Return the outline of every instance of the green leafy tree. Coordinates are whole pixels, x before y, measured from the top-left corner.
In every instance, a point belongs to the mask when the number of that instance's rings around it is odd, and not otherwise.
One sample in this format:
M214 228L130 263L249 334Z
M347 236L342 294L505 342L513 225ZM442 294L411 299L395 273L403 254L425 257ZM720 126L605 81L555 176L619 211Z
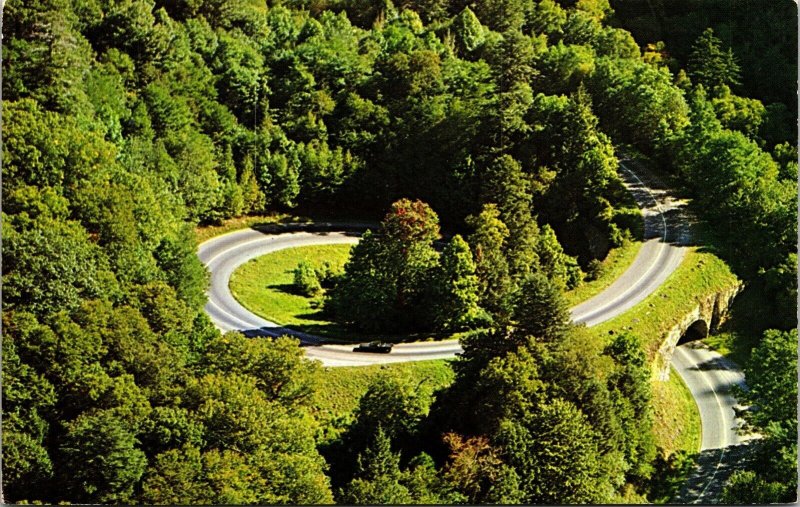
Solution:
M234 504L257 503L267 503L278 499L265 493L266 485L255 467L248 465L241 454L230 450L220 451L215 448L202 453L197 447L187 445L179 449L172 449L156 456L154 465L149 469L142 486L142 500L148 503L161 504L202 504L223 503Z
M510 233L508 228L500 218L500 213L495 204L486 204L479 215L467 219L467 223L475 230L468 239L473 251L479 285L480 305L494 315L506 315L509 311L511 293L513 289L513 283L511 279L509 265L504 252L504 245Z
M480 0L473 4L478 18L490 28L498 32L505 32L511 30L518 30L524 22L526 11L529 9L532 2L527 2L523 0L502 0L493 2L488 0Z
M746 420L765 435L755 453L755 459L749 470L738 472L732 476L723 493L725 499L735 502L758 501L789 502L797 498L797 421L796 408L797 386L797 330L788 331L767 330L745 366L745 378L749 389L737 389L737 398L752 407L744 415Z
M570 320L567 305L559 287L548 279L543 274L537 273L528 277L521 286L516 298L513 316L516 326L515 333L525 336L531 336L546 342L553 342L563 337L568 329Z
M570 403L558 400L539 406L537 411L523 419L507 421L501 425L497 439L507 461L521 478L520 487L523 502L534 504L543 503L587 503L608 501L610 497L609 485L605 484L592 428L583 414Z
M393 330L430 327L430 317L426 305L429 295L428 288L438 261L438 255L431 245L439 236L438 218L431 208L422 202L403 199L394 203L382 222L378 235L365 235L352 252L343 276L331 297L331 304L338 318L363 329L389 329Z
M28 310L42 315L59 311L76 309L82 298L107 297L116 293L116 280L108 265L108 260L102 249L90 241L87 232L75 222L40 219L27 230L18 231L5 220L3 225L4 233L3 252L5 260L3 272L4 292L7 309L22 305ZM49 280L47 285L40 284L40 280Z
M688 108L680 90L672 84L672 74L664 67L656 67L636 60L624 59L601 58L597 60L596 70L586 82L592 94L593 104L604 131L616 138L635 143L641 147L659 146L688 123Z
M216 337L208 343L202 362L202 368L210 372L229 372L245 374L255 378L258 388L270 400L289 406L306 406L310 403L320 369L318 363L307 360L296 339L287 337L253 340L245 337L236 331Z
M787 497L785 493L786 488L784 484L773 482L768 482L759 476L755 471L735 471L726 484L721 500L725 503L732 504L770 504L791 501L794 496Z
M3 421L2 426L4 439L3 450L4 466L3 485L8 498L37 498L36 492L31 486L52 479L53 464L45 442L49 429L48 415L52 411L57 399L54 386L19 356L15 335L19 332L11 331L21 323L10 321L11 317L5 314L2 339L3 353ZM36 325L29 315L19 320L29 320L28 325Z
M481 410L474 416L457 415L462 419L458 427L462 430L471 434L494 435L503 419L520 417L532 410L543 400L546 386L540 377L541 361L544 352L529 341L512 336L495 336L496 341L492 343L483 342L484 350L477 353L489 355L489 360L472 381L467 396L469 400L468 405L480 406ZM473 359L476 353L465 346L465 356ZM476 362L482 362L479 355Z
M83 89L83 80L88 76L92 63L92 46L80 31L80 20L69 6L55 2L37 2L32 4L13 0L4 11L8 13L7 19L12 20L2 29L8 42L5 46L8 59L4 59L3 69L5 98L11 101L29 97L33 98L50 109L78 116L89 115L92 108Z
M595 55L591 48L581 45L565 45L560 40L559 43L550 46L542 58L542 75L539 80L544 90L553 93L559 93L572 92L589 76L595 71Z
M197 244L190 227L183 226L173 235L164 237L154 251L154 256L160 268L164 271L168 283L175 289L178 296L192 308L199 310L206 301L205 291L208 283L208 275L205 268L200 262L195 253Z
M460 52L464 55L467 55L479 48L485 42L485 29L476 15L469 7L465 7L452 21L452 28L454 36Z
M206 429L204 437L207 446L224 451L232 451L242 455L249 469L255 469L266 486L258 493L260 498L271 499L278 503L325 503L330 501L332 495L324 472L324 461L317 451L313 438L314 423L307 413L268 399L265 393L259 389L259 380L249 375L225 372L207 374L191 382L184 393L185 407L195 413L196 420Z
M361 398L355 412L355 422L343 438L345 442L352 442L352 447L363 450L370 438L374 435L376 428L381 427L383 432L394 442L399 446L407 445L412 441L426 408L426 399L423 392L417 389L409 379L405 381L388 377L380 377L370 385L366 392Z
M413 502L417 504L431 505L436 504L450 504L465 503L467 500L465 496L457 491L442 475L436 467L433 458L425 453L421 453L410 460L408 467L404 474L404 484L408 490Z
M368 230L353 248L350 257L345 265L345 271L339 283L330 294L330 298L326 302L326 308L330 308L338 320L356 325L367 330L377 330L388 324L394 314L393 297L396 293L393 277L382 267L387 263L380 237Z
M536 251L536 238L539 233L538 227L532 213L530 184L519 163L508 155L503 155L494 161L487 171L484 181L483 201L489 203L496 203L503 223L508 227L509 233L504 245L511 276L517 280L524 278L527 274L538 270L539 261Z
M567 289L571 289L577 286L582 279L582 273L576 259L565 254L552 228L546 224L541 228L538 240L537 251L542 270L552 282Z
M652 464L656 456L656 448L653 430L655 418L651 402L652 398L650 379L651 374L646 356L640 340L635 336L628 334L617 334L603 352L613 358L616 363L615 371L608 379L609 389L616 402L615 414L623 429L625 437L622 443L629 468L627 475L637 481L647 480L653 472Z
M785 260L779 264L767 270L764 274L765 291L774 302L774 321L783 329L788 329L795 325L797 317L797 255L793 252L788 254Z
M566 22L567 14L560 4L552 0L543 0L536 2L528 14L526 23L535 34L545 34L556 39L563 35L563 28Z
M767 117L767 110L759 100L733 95L728 87L723 84L718 96L712 99L712 103L719 119L724 128L740 131L751 139L757 140L760 129Z
M566 253L577 256L583 263L595 258L603 258L610 247L623 241L619 229L610 221L613 214L611 189L618 185L617 162L610 139L597 129L598 119L593 114L589 95L584 87L568 98L537 95L527 121L544 125L543 129L532 134L526 143L526 149L535 148L541 176L540 191L543 195L537 201L540 219L553 227Z
M767 330L760 344L753 351L750 359L745 367L745 376L749 390L739 393L741 397L748 403L757 405L757 409L747 413L748 419L759 428L766 428L770 423L787 424L796 424L796 404L794 400L797 391L796 374L796 356L793 352L797 341L796 331L783 332L775 330Z
M70 497L88 502L96 499L103 502L133 502L134 488L144 473L147 463L145 455L138 447L138 442L135 436L120 419L109 411L101 411L91 415L87 414L71 422L67 428L67 434L60 448L63 457L70 465L62 471L69 474L63 478L64 486Z

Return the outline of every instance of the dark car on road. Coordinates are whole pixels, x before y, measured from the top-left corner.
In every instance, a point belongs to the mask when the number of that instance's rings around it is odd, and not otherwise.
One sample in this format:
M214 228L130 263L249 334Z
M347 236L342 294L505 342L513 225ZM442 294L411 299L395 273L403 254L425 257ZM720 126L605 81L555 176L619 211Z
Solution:
M379 342L375 341L370 343L360 344L352 350L355 352L360 352L383 353L390 353L392 349L393 345L389 343Z

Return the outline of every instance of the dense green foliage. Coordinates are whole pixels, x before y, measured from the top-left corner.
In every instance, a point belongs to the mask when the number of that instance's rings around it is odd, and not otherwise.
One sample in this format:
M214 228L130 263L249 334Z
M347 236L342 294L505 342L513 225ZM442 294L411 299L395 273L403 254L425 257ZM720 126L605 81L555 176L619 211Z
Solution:
M754 462L744 471L735 472L726 488L722 499L728 503L783 503L797 501L797 345L798 335L795 329L787 332L772 330L765 332L763 340L752 353L751 358L745 369L749 389L738 393L739 398L754 409L745 414L746 420L765 436L758 444Z
M716 253L727 262L739 277L749 282L749 304L760 309L746 325L748 333L765 336L752 353L744 372L751 391L738 393L743 403L754 405L745 415L764 436L753 469L733 475L722 500L731 503L766 503L796 500L796 341L797 311L797 156L794 123L787 111L796 109L795 84L796 62L796 27L793 22L796 6L788 2L739 2L736 10L712 8L716 2L703 2L708 10L692 12L693 0L680 0L672 2L648 2L650 8L661 10L662 16L629 18L626 25L649 36L664 37L668 42L651 45L647 65L662 67L662 76L670 78L663 66L685 67L672 83L663 77L642 94L642 72L631 74L612 87L613 80L597 72L598 81L590 83L601 121L618 140L632 143L675 177L690 195L694 211L706 224L706 235ZM624 129L625 119L646 114L653 106L661 107L656 128L643 137ZM637 2L617 2L622 12L635 13ZM661 33L655 27L660 23L683 27L675 32ZM737 95L733 91L748 93L768 102ZM616 113L612 108L614 103L623 106ZM694 40L687 37L694 30Z
M793 119L797 110L796 84L797 80L796 54L798 41L797 37L796 4L790 0L778 0L767 2L758 0L653 0L610 0L616 12L611 23L620 26L631 32L642 46L647 46L647 51L677 74L680 67L686 68L696 43L706 29L712 28L716 37L722 41L721 54L726 54L730 48L740 69L741 85L739 89L745 96L757 99L783 117L779 121L786 137L774 140L773 144L784 141L794 142L796 138L796 123Z
M426 329L434 316L430 310L433 294L431 288L439 262L437 253L433 247L433 242L439 238L438 218L431 208L422 202L404 199L394 203L382 222L378 233L372 234L368 231L353 249L344 274L332 294L329 304L337 318L344 322L365 330L405 330Z
M354 248L343 275L339 277L326 307L342 322L363 330L396 331L458 331L486 323L490 318L479 305L478 278L473 257L468 245L460 235L455 235L439 254L432 244L439 239L438 216L423 202L404 199L393 204L375 235L368 231Z
M168 1L164 0L6 0L3 22L3 474L5 501L108 503L300 503L609 502L629 484L646 493L655 455L645 357L636 338L622 333L604 345L569 325L562 290L579 284L586 268L625 240L631 222L618 212L621 188L613 142L633 145L686 187L702 219L716 225L715 247L775 308L770 326L788 330L796 316L796 149L786 120L794 99L752 77L760 69L795 70L778 45L753 65L771 40L764 21L751 50L729 42L741 19L724 27L706 21L670 55L672 41L641 50L629 32L608 25L613 12L607 0L407 0ZM390 209L380 229L359 242L342 278L301 265L296 272L298 289L309 294L328 284L332 311L344 322L369 330L481 328L466 337L454 384L433 396L420 396L414 384L380 378L367 390L340 438L318 451L310 401L318 371L291 339L249 340L235 333L221 336L202 311L207 278L197 257L192 227L248 213L329 209L375 217ZM785 460L763 476L738 475L729 493L755 483L771 499L793 456L785 438L793 420L776 404L753 419ZM780 334L768 334L755 356L766 361L787 354ZM761 376L752 368L754 404L784 378ZM439 218L454 238L438 253ZM774 19L778 10L758 9L758 20Z

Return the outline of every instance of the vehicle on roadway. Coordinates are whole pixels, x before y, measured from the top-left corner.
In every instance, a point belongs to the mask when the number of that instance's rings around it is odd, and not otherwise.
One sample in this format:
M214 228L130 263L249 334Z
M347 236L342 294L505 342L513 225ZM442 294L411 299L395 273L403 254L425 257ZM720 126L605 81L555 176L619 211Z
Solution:
M353 352L360 352L383 353L390 353L394 344L389 343L373 341L374 342L364 343L360 344L353 349Z

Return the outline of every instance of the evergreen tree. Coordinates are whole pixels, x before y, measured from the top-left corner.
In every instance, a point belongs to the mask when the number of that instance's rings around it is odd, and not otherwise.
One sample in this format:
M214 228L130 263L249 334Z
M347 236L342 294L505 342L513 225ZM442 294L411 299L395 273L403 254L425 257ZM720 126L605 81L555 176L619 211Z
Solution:
M376 330L382 328L392 321L395 313L394 304L394 297L397 291L395 278L384 267L387 263L384 247L379 236L368 230L353 248L350 257L345 265L343 276L326 301L326 308L330 308L337 319L346 324L351 324L366 330Z
M532 213L530 184L519 163L509 155L502 155L491 164L484 178L483 201L487 203L495 203L500 213L500 218L508 228L509 234L504 245L505 253L511 276L516 280L521 280L530 273L538 270L539 261L536 251L536 238L540 232Z
M569 289L576 287L582 279L582 273L575 258L566 255L558 241L552 228L546 224L540 230L537 247L537 251L543 273L556 285Z
M469 237L469 242L472 248L476 266L476 273L479 283L480 305L487 310L496 318L506 318L510 311L510 300L513 288L509 266L504 253L504 247L509 235L509 231L506 225L500 220L500 213L495 204L485 204L479 216L468 218L467 223L475 230Z
M474 13L469 7L465 7L452 21L452 28L456 43L461 54L466 56L480 47L485 42L485 28L481 25L480 21Z
M478 279L476 275L476 268L469 246L460 235L455 235L444 249L440 258L440 269L436 280L438 288L436 292L436 319L437 327L448 330L457 330L467 328L478 323L482 316L483 310L479 307L478 284Z
M624 434L621 444L625 452L625 458L629 466L628 475L636 481L643 481L649 478L653 470L652 464L656 454L656 448L653 430L654 424L654 414L651 402L652 396L650 379L651 373L644 350L638 337L623 333L616 336L603 352L614 359L616 365L615 372L608 378L608 386L616 405L615 412L616 418L620 421Z
M740 68L730 47L726 52L722 48L722 42L715 36L712 28L706 28L693 45L687 66L687 73L694 83L702 85L712 91L724 85L730 86L740 84Z
M389 438L379 426L372 443L363 453L358 456L358 468L356 477L347 485L340 495L342 503L358 505L365 504L369 505L384 504L404 504L411 503L411 497L407 487L401 484L400 455L392 452Z
M570 325L569 311L562 293L558 286L549 280L542 273L536 273L528 277L523 283L516 296L513 317L516 327L514 333L523 336L530 336L546 342L552 342L556 341L564 336Z
M592 428L584 415L570 403L556 400L538 407L536 411L528 414L523 418L506 421L502 424L496 439L508 462L521 478L520 487L523 503L538 504L571 503L601 503L610 501L611 486L605 482Z

